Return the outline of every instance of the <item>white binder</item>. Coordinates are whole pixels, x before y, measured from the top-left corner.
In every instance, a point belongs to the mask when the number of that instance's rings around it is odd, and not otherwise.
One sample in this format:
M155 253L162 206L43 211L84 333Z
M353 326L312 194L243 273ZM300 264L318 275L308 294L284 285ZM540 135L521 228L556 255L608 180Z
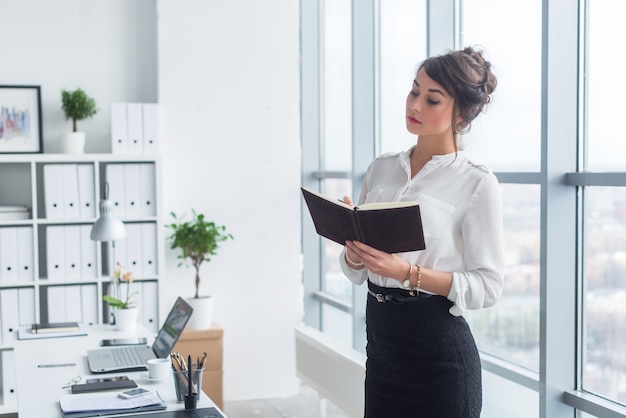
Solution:
M158 285L156 281L146 281L141 283L143 288L141 293L142 301L142 314L143 322L147 329L153 332L156 332L160 326L158 319Z
M157 232L155 223L141 223L142 245L142 267L143 277L150 277L157 276L158 267L157 264Z
M81 285L81 295L82 317L82 322L87 325L94 325L98 323L98 307L97 288L95 284L90 284L88 285Z
M53 226L48 226L46 230L47 270L47 276L49 280L65 280L65 239L64 226L55 225Z
M81 279L82 272L81 265L81 234L80 225L67 225L63 227L64 229L65 255L65 280L77 280Z
M78 188L80 212L80 219L86 219L95 218L96 214L95 207L95 190L94 169L93 165L87 164L77 164L78 180Z
M4 344L10 344L13 340L13 336L19 327L19 320L18 297L17 288L1 289L0 292L0 306L2 326L2 336Z
M140 278L144 277L143 269L142 254L143 243L142 240L142 224L138 223L130 223L126 225L128 235L125 241L126 249L126 262L125 266L127 271L132 271L135 278Z
M143 303L142 292L143 288L141 283L143 282L135 281L130 284L129 294L131 302L133 302L133 306L137 307L138 314L137 321L143 324ZM122 288L125 293L125 285L123 285Z
M125 218L125 202L124 198L125 194L124 179L124 164L107 164L105 171L105 175L106 181L109 185L108 190L109 191L108 198L114 204L113 213L117 218Z
M156 215L156 190L155 165L150 163L139 164L140 172L140 216L145 216L147 217Z
M61 164L63 186L64 216L67 219L75 219L80 218L80 209L78 179L78 175L77 164Z
M89 224L87 225L80 225L80 250L82 279L87 280L92 279L97 277L96 260L97 262L97 246L98 244L90 239L90 233L93 226Z
M34 281L34 257L33 234L32 227L17 227L17 240L18 270L17 277L18 281L23 282Z
M3 406L12 409L11 406L17 407L17 390L15 366L14 351L12 350L1 350L1 356L2 384Z
M45 215L47 219L63 219L65 216L64 209L63 186L62 166L58 164L46 164L43 166L45 207Z
M82 300L81 285L72 285L70 286L64 286L65 296L65 321L82 322Z
M143 103L143 154L152 155L158 154L159 148L159 124L158 103Z
M65 306L68 301L66 301L66 297L65 286L47 286L47 292L48 322L66 322L66 313Z
M138 218L141 213L141 198L140 187L141 183L140 174L140 165L136 163L128 163L123 165L124 169L124 186L125 218Z
M35 314L35 293L34 288L18 288L18 298L19 320L19 325L23 326L32 324L37 322Z
M18 279L18 255L17 232L16 227L2 227L0 230L0 281L6 283L16 282Z
M128 137L126 103L111 103L111 146L113 154L128 154L128 149L127 145Z
M128 134L127 153L131 155L138 155L143 153L143 128L142 103L127 103L127 118Z

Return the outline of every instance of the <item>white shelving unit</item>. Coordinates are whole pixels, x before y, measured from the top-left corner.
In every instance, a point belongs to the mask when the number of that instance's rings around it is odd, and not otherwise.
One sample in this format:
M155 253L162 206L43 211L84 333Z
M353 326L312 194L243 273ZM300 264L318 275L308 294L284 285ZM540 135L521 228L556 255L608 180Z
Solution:
M147 273L135 274L132 291L139 292L134 298L140 309L140 319L148 329L158 330L158 284L164 258L164 247L158 244L163 242L164 226L161 221L160 184L160 160L157 156L100 154L71 155L67 154L0 154L0 206L26 206L31 209L29 218L13 220L0 219L0 233L7 231L8 239L3 242L0 234L0 267L6 267L1 258L9 250L14 231L19 229L32 253L26 252L22 241L19 248L23 257L32 260L32 272L22 264L20 274L0 272L0 323L1 327L0 360L0 374L2 384L0 414L17 411L16 396L11 378L13 343L18 325L33 322L57 322L63 315L58 306L66 306L66 320L102 324L109 323L108 307L102 300L102 295L107 293L110 281L109 243L87 243L95 249L95 272L90 262L85 274L51 274L47 256L58 247L50 249L47 242L57 242L48 236L48 232L64 227L76 237L79 229L86 235L99 215L98 204L105 190L105 183L113 168L130 167L121 183L128 188L153 188L151 196L153 208L150 213L130 211L128 217L123 210L113 212L128 226L129 238L118 243L117 250L125 248L126 253L114 255L117 260L127 255L127 270ZM94 183L90 189L95 206L90 216L50 219L46 212L46 184L44 170L45 165L92 167L93 176L86 176ZM144 269L137 265L128 252L148 247L150 256ZM151 173L149 185L135 178L137 166ZM118 180L115 190L111 184L109 197L125 197ZM68 238L67 248L81 249L74 239ZM130 231L145 231L149 233L138 238ZM62 305L58 303L57 297L65 293L66 299ZM69 250L67 256L76 255L74 250Z

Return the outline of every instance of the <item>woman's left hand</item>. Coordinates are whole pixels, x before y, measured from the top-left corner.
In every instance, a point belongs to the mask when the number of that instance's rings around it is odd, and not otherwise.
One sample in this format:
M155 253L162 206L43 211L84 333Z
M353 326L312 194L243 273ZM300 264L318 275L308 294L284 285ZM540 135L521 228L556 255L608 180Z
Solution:
M361 262L372 272L385 277L393 278L400 281L404 280L408 272L407 262L396 255L384 252L362 243L358 241L347 241L346 246L349 250L357 254Z

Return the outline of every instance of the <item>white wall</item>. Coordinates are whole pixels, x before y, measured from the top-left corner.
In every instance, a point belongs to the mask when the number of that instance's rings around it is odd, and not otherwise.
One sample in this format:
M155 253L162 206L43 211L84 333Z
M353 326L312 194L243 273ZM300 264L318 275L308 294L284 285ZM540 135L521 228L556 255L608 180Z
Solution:
M66 121L61 109L61 90L81 88L94 98L100 110L93 118L78 122L78 129L86 132L86 152L110 152L110 103L117 101L157 102L156 33L156 9L154 0L86 0L57 0L53 1L37 0L0 0L2 51L0 57L0 85L41 85L42 104L44 152L61 152L60 137L65 132L72 131L71 121Z
M296 393L298 386L295 370L294 329L303 316L300 277L300 220L299 21L298 1L289 0L158 0L159 64L159 98L162 115L164 201L167 212L188 213L193 208L218 224L225 225L236 238L223 244L218 256L201 268L201 293L215 295L215 320L224 327L224 397L229 400L280 396ZM167 307L177 294L193 295L193 269L176 268L176 254L168 250L166 285L172 290L160 300Z
M216 296L215 319L224 327L224 398L232 400L291 395L299 389L295 368L294 330L303 317L300 272L300 221L299 12L296 0L194 0L0 0L2 50L0 84L42 85L45 152L60 152L60 134L71 129L71 122L64 120L60 105L60 90L80 87L95 98L101 110L94 118L78 124L87 134L86 152L110 152L110 102L119 101L161 102L163 205L165 212L187 213L193 208L226 227L236 238L224 244L216 259L202 267L202 293ZM193 270L177 267L176 254L167 248L165 274L161 283L160 303L162 319L177 296L193 295Z

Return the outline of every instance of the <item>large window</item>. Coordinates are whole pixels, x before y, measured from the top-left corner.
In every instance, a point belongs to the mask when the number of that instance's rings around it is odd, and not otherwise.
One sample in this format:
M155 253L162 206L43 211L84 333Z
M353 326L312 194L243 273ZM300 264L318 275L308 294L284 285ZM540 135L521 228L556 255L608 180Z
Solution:
M472 126L471 132L463 138L464 146L474 161L488 165L498 176L503 199L505 244L505 284L502 298L494 308L465 313L482 355L485 385L483 417L530 417L535 409L540 418L626 417L626 191L626 142L622 140L620 120L626 112L626 84L622 83L624 32L622 28L626 7L624 0L536 0L512 2L486 0L301 0L303 24L303 116L303 183L332 195L357 197L363 173L373 156L406 149L416 141L407 133L403 119L406 95L418 63L428 56L469 45L481 47L492 64L499 83L491 106ZM305 321L359 351L365 350L365 292L343 277L336 259L342 247L317 237L303 211Z

